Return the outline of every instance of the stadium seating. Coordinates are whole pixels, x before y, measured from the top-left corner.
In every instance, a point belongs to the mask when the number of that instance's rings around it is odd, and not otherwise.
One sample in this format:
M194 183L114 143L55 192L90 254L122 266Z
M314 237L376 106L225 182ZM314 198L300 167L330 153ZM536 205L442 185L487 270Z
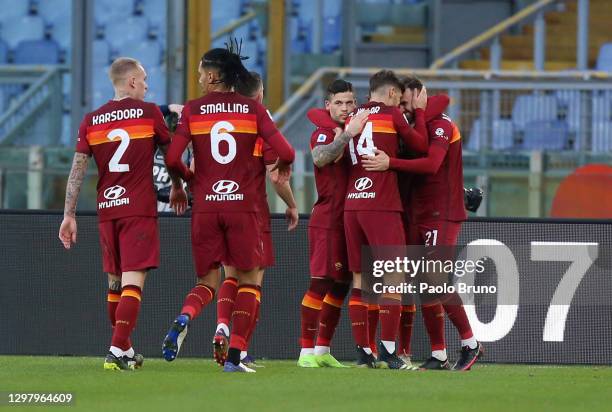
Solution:
M321 49L322 53L331 53L339 49L340 47L342 35L341 16L331 16L329 17L325 17L323 21L323 35Z
M94 15L97 23L103 25L116 20L125 19L126 16L133 14L134 10L134 3L130 0L116 1L118 0L94 0Z
M234 20L240 17L241 13L241 4L240 0L213 0L211 7L212 13L211 20L211 33L214 33L226 26Z
M24 16L28 14L30 9L30 5L28 1L22 0L0 0L0 10L3 10L0 14L0 24L4 27L6 23L19 19Z
M93 88L93 100L92 105L95 109L108 101L108 100L112 99L114 92L112 85L109 79L108 74L109 67L102 68L97 68L94 70L92 78L93 78L92 84Z
M166 81L166 72L164 67L160 66L155 66L148 69L147 83L149 88L145 100L153 102L157 104L167 104Z
M108 43L104 40L94 40L92 48L92 65L95 69L101 67L106 67L110 62L110 47Z
M525 129L521 148L525 150L564 150L569 149L568 145L569 132L567 122L558 120L536 120L525 123Z
M510 119L497 119L493 121L492 128L492 140L491 145L493 150L503 150L512 149L514 146L514 139L513 124ZM475 119L470 132L469 138L465 147L468 150L479 151L484 145L485 131L482 130L481 119Z
M27 40L20 42L15 51L14 62L16 64L58 64L60 60L60 49L58 44L52 40Z
M8 47L6 43L4 41L0 40L0 64L5 64L8 60Z
M592 132L592 152L612 152L612 121L601 121L593 123Z
M132 57L138 59L146 69L160 65L162 56L162 52L161 45L156 41L143 41L141 42L133 42L124 44L118 51L118 55Z
M606 43L600 48L596 64L596 70L603 71L612 72L612 43Z
M549 121L556 120L558 115L557 100L555 96L549 95L540 95L535 94L531 95L521 95L516 98L512 112L512 118L514 125L515 131L521 132L525 131L526 124L533 121Z
M107 23L104 29L104 36L111 46L116 49L121 49L124 45L128 45L130 43L138 43L143 41L147 38L148 30L148 22L146 18L141 16L131 16L127 17L123 16L122 18Z
M10 48L14 49L19 43L25 40L40 40L44 39L45 27L43 19L37 16L27 15L4 22L2 28L2 36Z
M60 46L64 50L66 54L70 54L71 34L72 25L71 18L72 9L71 4L71 0L47 0L36 3L37 14L45 21L48 33Z
M166 0L137 0L135 8L137 14L141 14L145 15L149 22L149 36L161 39L165 39L166 33L167 4Z

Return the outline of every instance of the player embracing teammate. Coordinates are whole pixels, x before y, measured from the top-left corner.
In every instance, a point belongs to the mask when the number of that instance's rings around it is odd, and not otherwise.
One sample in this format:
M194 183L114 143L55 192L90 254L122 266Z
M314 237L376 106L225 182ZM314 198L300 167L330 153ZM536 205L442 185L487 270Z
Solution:
M163 347L164 356L168 361L175 358L191 323L212 300L220 278L220 263L235 267L238 287L231 320L232 326L227 357L224 367L225 372L253 372L240 362L240 353L245 350L256 314L259 291L257 287L259 268L263 266L263 237L257 209L259 189L253 154L258 136L271 146L278 156L277 167L283 178L287 178L290 165L294 158L294 151L276 127L265 108L258 102L233 91L239 82L248 83L252 76L244 67L239 54L231 46L227 49L213 49L205 53L199 65L200 82L205 92L204 96L187 102L168 153L168 168L181 173L182 177L190 183L193 194L193 212L191 224L192 251L197 275L196 286L187 294L182 308L164 340ZM194 147L195 173L182 168L181 155L190 141Z
M406 214L408 244L414 245L452 247L456 245L462 222L466 220L464 198L461 136L458 128L448 116L443 113L446 105L435 111L428 110L427 127L429 146L426 156L412 159L401 159L382 150L375 150L375 156L368 156L363 162L365 169L372 172L386 172L390 170L408 173L410 177L403 175L403 179L411 179L404 183L404 206ZM475 338L472 331L460 297L456 292L441 296L429 297L421 305L422 314L432 348L432 355L420 368L425 369L451 369L447 356L444 332L444 313L446 313L460 335L462 348L460 357L452 368L454 370L469 370L483 352L483 347ZM404 80L405 92L403 102L408 102L420 94L424 87L417 77L410 77ZM406 313L410 327L407 327L402 337L402 347L409 352L409 343L412 330L410 318L414 313L411 307ZM408 117L416 121L416 114L406 108L405 113ZM410 103L402 106L409 109Z

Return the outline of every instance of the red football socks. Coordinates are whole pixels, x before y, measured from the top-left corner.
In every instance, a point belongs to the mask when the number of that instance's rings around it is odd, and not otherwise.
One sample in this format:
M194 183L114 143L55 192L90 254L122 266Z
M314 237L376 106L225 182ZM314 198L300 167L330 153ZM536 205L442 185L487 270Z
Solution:
M203 308L211 302L214 296L214 289L206 285L198 284L187 294L181 310L181 314L188 314L191 320L195 319L201 312Z
M121 292L109 289L107 296L107 307L109 319L112 327L116 326L115 325L115 313L121 297Z
M229 347L242 351L247 350L247 337L254 321L255 317L257 300L260 294L256 285L245 284L239 286L232 316L232 328Z
M251 338L259 320L260 309L261 301L261 286L256 286L257 290L259 293L257 297L256 298L255 315L253 319L252 323L246 338L247 347L249 346Z
M449 318L459 333L461 339L469 339L473 337L473 333L463 305L463 303L460 297L456 292L445 296L442 301L443 306Z
M377 341L376 337L378 324L379 320L380 310L380 306L377 304L369 304L367 308L368 330L369 347L376 356L378 354Z
M427 332L431 343L432 351L443 350L446 348L444 330L444 310L441 304L437 303L433 304L424 304L421 306L422 314Z
M362 348L369 348L368 323L368 304L362 301L362 290L353 288L349 302L349 316L351 320L351 327L354 340L356 344Z
M411 355L411 338L413 327L416 311L416 305L402 305L402 309L401 313L399 331L399 341L398 354Z
M334 334L340 319L341 313L341 309L344 299L348 293L350 284L335 282L332 286L330 290L325 296L320 316L319 328L316 343L317 346L327 346L329 347Z
M121 297L115 312L115 325L111 342L111 346L114 346L122 350L126 351L131 348L130 336L135 327L140 307L141 297L141 289L137 286L131 285L127 285L122 288Z
M399 327L401 311L401 301L399 297L397 298L383 297L380 301L380 310L379 314L381 326L381 341L386 341L395 342L396 340L397 334Z
M309 289L304 296L301 305L301 336L300 343L302 348L314 348L315 338L318 329L319 317L323 303L324 297L330 288L333 281L330 279L312 278Z
M228 276L224 281L219 289L217 297L217 324L223 323L229 327L235 301L238 289L238 283L237 279Z

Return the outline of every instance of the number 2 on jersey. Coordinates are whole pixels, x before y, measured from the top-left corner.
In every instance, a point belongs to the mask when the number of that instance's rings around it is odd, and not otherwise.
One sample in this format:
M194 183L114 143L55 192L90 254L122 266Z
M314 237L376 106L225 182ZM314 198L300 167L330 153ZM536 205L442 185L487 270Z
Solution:
M368 155L374 155L374 151L376 148L373 142L373 127L372 122L367 122L363 130L357 143L357 153L359 156ZM349 149L353 166L358 163L357 158L355 152L355 146L352 138L349 142Z
M129 164L124 164L118 163L121 159L128 147L130 142L130 137L126 130L122 129L112 129L107 136L108 140L114 141L117 136L121 139L120 143L115 152L111 158L108 166L110 172L129 172L130 169Z

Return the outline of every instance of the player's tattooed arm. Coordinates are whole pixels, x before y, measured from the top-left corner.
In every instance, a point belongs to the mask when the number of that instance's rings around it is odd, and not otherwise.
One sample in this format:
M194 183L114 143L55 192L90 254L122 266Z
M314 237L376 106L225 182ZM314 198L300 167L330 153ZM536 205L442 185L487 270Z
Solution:
M67 184L64 211L64 216L75 217L77 202L84 177L87 169L89 157L85 154L76 152L74 156L73 162Z
M176 187L181 186L182 188L182 180L179 175L167 168L167 170L171 179L172 183L172 185ZM164 158L166 157L168 152L169 147L168 143L163 145L158 145L159 150L161 151L164 156Z
M346 145L350 139L361 132L367 121L369 113L369 110L365 110L352 117L345 130L341 134L334 138L334 141L326 145L315 146L312 150L313 163L318 167L322 167L335 161L343 152Z

